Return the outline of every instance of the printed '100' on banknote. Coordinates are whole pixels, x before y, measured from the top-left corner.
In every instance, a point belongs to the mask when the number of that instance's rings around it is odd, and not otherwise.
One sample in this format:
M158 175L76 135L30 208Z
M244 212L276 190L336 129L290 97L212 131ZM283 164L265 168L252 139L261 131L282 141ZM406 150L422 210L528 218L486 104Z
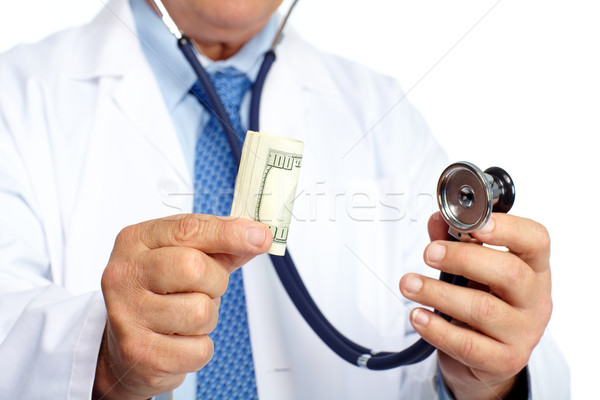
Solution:
M268 226L273 235L273 244L268 253L276 255L284 255L285 251L301 164L304 147L302 142L292 139L263 132L248 131L244 144L234 194L231 216L246 218L261 222Z

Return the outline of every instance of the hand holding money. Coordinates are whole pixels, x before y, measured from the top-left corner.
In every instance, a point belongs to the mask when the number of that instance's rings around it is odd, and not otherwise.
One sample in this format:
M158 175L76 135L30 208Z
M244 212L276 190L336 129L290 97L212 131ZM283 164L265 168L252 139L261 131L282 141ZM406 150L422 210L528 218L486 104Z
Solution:
M268 252L274 255L284 255L301 164L304 146L302 142L285 137L274 135L269 133L248 131L243 147L233 200L231 216L246 218L261 222L269 227L273 235L273 243Z

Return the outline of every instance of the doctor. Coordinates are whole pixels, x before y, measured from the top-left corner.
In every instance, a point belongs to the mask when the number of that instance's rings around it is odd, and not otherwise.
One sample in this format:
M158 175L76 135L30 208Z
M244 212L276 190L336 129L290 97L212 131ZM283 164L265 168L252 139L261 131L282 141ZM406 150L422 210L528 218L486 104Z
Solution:
M477 237L481 242L508 247L509 252L446 242L445 226L435 214L428 226L433 242L426 247L424 204L447 160L419 116L406 101L395 82L349 62L317 51L291 31L283 39L265 87L260 117L262 128L305 141L306 151L288 246L309 289L330 320L351 338L388 350L401 350L421 335L441 351L420 364L384 372L366 371L347 364L331 353L308 328L282 290L264 253L271 243L270 232L259 223L188 213L192 212L196 140L210 116L189 91L196 79L150 5L143 0L112 0L91 24L59 33L36 45L17 47L0 58L0 360L0 393L10 399L144 399L176 389L175 398L196 399L197 371L211 362L214 348L209 335L217 326L221 297L227 295L229 273L242 266L256 389L260 399L410 398L429 399L568 398L568 369L545 330L551 314L549 240L544 227L530 220L496 214ZM253 79L281 19L274 13L282 0L225 1L171 0L164 2L174 20L195 42L210 73L234 67ZM467 277L482 284L468 289L451 287L428 278L423 264ZM422 307L409 310L410 301L440 309L466 324L447 324ZM247 125L248 92L239 111L242 126Z

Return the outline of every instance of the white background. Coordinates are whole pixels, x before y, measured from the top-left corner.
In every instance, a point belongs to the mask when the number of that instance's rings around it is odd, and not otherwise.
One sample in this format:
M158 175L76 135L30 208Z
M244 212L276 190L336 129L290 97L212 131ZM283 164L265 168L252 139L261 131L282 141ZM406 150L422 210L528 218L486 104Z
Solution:
M599 256L600 244L594 235L599 221L597 207L600 191L598 181L600 155L597 136L600 132L600 3L596 0L395 0L301 0L290 22L317 46L359 61L387 74L397 77L453 160L469 160L483 168L494 165L502 166L513 176L517 186L517 198L513 213L536 219L549 227L553 242L552 254L554 310L550 328L571 364L573 399L587 399L597 396L600 376L597 321L600 268ZM19 0L0 6L0 51L20 42L36 40L55 30L89 20L102 5L102 0Z

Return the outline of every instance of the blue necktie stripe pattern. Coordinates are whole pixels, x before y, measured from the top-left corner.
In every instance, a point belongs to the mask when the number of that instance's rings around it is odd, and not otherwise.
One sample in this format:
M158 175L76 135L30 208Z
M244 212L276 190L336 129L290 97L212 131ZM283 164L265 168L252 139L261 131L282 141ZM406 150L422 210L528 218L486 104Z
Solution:
M230 275L228 290L221 299L218 325L211 335L215 348L213 359L198 373L197 400L220 399L257 399L256 385L247 319L245 299L241 268ZM209 110L210 117L197 142L194 176L195 181L194 212L221 216L230 214L237 169L221 124L217 116ZM245 136L245 131L242 127L239 112L242 98L250 87L251 83L247 76L230 67L209 76L224 106L241 144ZM205 92L197 82L190 90L206 108L208 103Z

